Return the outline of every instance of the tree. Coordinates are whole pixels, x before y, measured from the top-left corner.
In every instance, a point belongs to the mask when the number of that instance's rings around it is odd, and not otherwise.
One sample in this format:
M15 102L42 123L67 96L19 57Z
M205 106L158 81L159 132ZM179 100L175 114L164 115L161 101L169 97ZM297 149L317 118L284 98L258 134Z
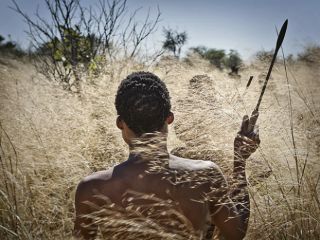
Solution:
M242 63L242 60L239 54L236 50L232 50L232 48L225 59L225 66L231 69L231 70L230 74L234 75L238 75L238 72L240 67Z
M203 58L207 60L213 65L220 69L223 69L224 65L224 61L226 54L225 55L225 50L222 49L208 48L204 46L196 46L198 47L194 47L190 48L191 51L198 54Z
M262 62L266 62L267 63L271 62L272 58L273 58L274 50L269 51L263 50L258 51L255 55L255 57L258 61Z
M3 53L8 54L8 53L12 55L20 57L24 55L25 53L19 46L18 44L11 40L7 41L5 41L5 36L4 38L1 34L0 37L0 51ZM9 34L9 39L11 39L10 35Z
M5 38L1 35L0 36L0 49L5 50L10 50L8 51L15 49L17 47L16 43L12 42L13 41L8 41L4 42ZM10 39L10 34L9 37Z
M209 60L209 62L218 68L221 69L223 68L223 60L225 57L225 50L220 49L216 49L212 48L205 52L204 57L205 59Z
M205 55L208 50L208 48L204 46L198 46L196 47L191 47L190 50L194 53L198 54L203 58L205 58Z
M163 43L163 48L173 53L174 56L179 59L181 54L181 49L185 44L187 41L187 33L184 31L179 33L178 31L175 31L169 28L169 29L164 28L163 32L164 32L165 39Z
M0 45L2 45L2 43L5 39L1 34L0 36Z
M38 11L33 17L28 16L19 6L15 0L12 0L14 6L11 8L24 18L29 27L28 33L34 46L35 52L40 55L36 62L38 69L49 77L61 83L65 89L70 90L75 87L76 91L80 93L80 73L86 73L93 66L102 59L108 59L112 61L115 57L115 54L119 55L122 51L125 57L133 58L139 53L140 46L149 35L154 32L159 21L160 15L159 8L155 19L151 21L149 11L144 21L140 22L135 21L135 17L138 11L134 11L130 16L127 11L127 0L98 0L98 4L93 5L87 8L81 5L81 0L43 0L49 15L49 20L44 18Z
M297 59L299 61L304 62L308 64L319 64L320 62L320 45L313 44L309 44L304 47L303 51L298 54Z
M222 49L208 48L204 46L196 46L198 47L194 47L190 48L191 51L198 54L203 58L207 60L213 65L220 69L222 69L225 67L230 68L231 70L230 74L234 74L238 75L238 73L241 63L242 65L242 60L239 54L236 50L230 50L228 54L226 56L225 52L226 51Z
M295 58L293 54L289 54L286 58L286 61L290 64L294 63L295 62Z

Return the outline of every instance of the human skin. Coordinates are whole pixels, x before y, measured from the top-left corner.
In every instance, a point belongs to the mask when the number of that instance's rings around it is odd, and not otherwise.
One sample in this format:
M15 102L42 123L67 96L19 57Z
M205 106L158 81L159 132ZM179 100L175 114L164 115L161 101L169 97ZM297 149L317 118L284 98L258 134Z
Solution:
M181 169L195 171L204 169L210 171L214 176L214 181L204 183L194 188L189 184L174 184L169 180L173 173L165 175L160 172L156 174L147 174L150 167L149 163L153 160L151 155L143 161L139 158L139 150L135 149L133 142L137 137L136 135L119 116L116 123L122 133L122 137L129 147L130 154L127 160L111 169L94 173L82 180L78 185L75 198L76 217L74 231L74 237L82 239L93 239L96 237L98 225L93 224L93 220L82 216L93 213L95 210L92 205L103 207L105 202L95 196L99 195L107 198L113 203L123 208L128 206L127 201L124 199L128 191L146 194L154 194L157 198L165 200L171 200L177 204L177 211L181 212L190 222L197 236L201 239L207 239L212 237L207 233L212 225L216 226L219 230L220 234L226 239L242 239L245 235L247 227L250 210L245 171L245 161L256 149L260 142L258 133L254 131L257 114L252 118L244 117L241 128L234 142L235 159L234 160L233 183L229 187L218 166L209 161L201 161L179 158L169 154L167 150L166 141L166 137L168 130L168 125L172 123L174 119L173 113L170 113L165 122L161 131L165 140L163 144L159 148L166 157L164 161L169 161L169 167ZM231 197L234 201L227 201L221 204L221 199L226 199ZM90 224L90 228L86 227ZM93 204L86 204L89 202Z

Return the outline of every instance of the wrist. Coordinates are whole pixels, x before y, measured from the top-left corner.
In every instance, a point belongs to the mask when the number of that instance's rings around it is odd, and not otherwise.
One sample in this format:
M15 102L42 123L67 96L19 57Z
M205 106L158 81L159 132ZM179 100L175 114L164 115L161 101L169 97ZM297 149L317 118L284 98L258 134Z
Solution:
M234 154L233 175L236 176L241 176L245 177L246 174L245 173L246 162L245 159L235 152Z

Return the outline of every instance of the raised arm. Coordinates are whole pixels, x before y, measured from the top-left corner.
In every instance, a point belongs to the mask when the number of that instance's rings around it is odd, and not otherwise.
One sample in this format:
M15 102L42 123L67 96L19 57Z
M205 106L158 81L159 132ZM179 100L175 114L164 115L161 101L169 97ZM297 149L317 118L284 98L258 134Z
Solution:
M245 169L246 165L246 159L254 152L255 152L260 143L258 128L257 129L256 123L258 116L258 112L253 112L252 117L244 116L240 131L238 132L234 142L234 168L233 173L229 187L229 191L222 191L220 195L221 199L221 203L215 204L211 212L212 214L212 219L214 223L219 229L221 234L227 239L233 240L236 239L243 239L247 230L250 213L250 201L247 186L247 182Z
M252 153L254 153L260 144L259 131L258 127L256 123L258 116L258 112L255 110L250 118L246 114L243 118L241 128L236 137L234 141L234 167L232 179L232 190L231 196L236 205L236 207L245 225L245 231L246 231L250 214L250 203L248 191L247 186L247 181L245 167L246 169L246 161Z

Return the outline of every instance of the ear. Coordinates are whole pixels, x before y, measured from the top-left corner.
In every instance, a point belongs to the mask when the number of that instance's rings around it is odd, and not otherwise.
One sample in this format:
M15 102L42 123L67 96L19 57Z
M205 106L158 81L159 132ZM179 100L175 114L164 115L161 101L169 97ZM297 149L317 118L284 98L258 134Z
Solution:
M121 118L120 117L119 115L116 120L116 124L119 129L122 130L123 130L123 122Z
M174 120L174 114L171 112L170 112L166 120L166 121L168 125L172 123Z

